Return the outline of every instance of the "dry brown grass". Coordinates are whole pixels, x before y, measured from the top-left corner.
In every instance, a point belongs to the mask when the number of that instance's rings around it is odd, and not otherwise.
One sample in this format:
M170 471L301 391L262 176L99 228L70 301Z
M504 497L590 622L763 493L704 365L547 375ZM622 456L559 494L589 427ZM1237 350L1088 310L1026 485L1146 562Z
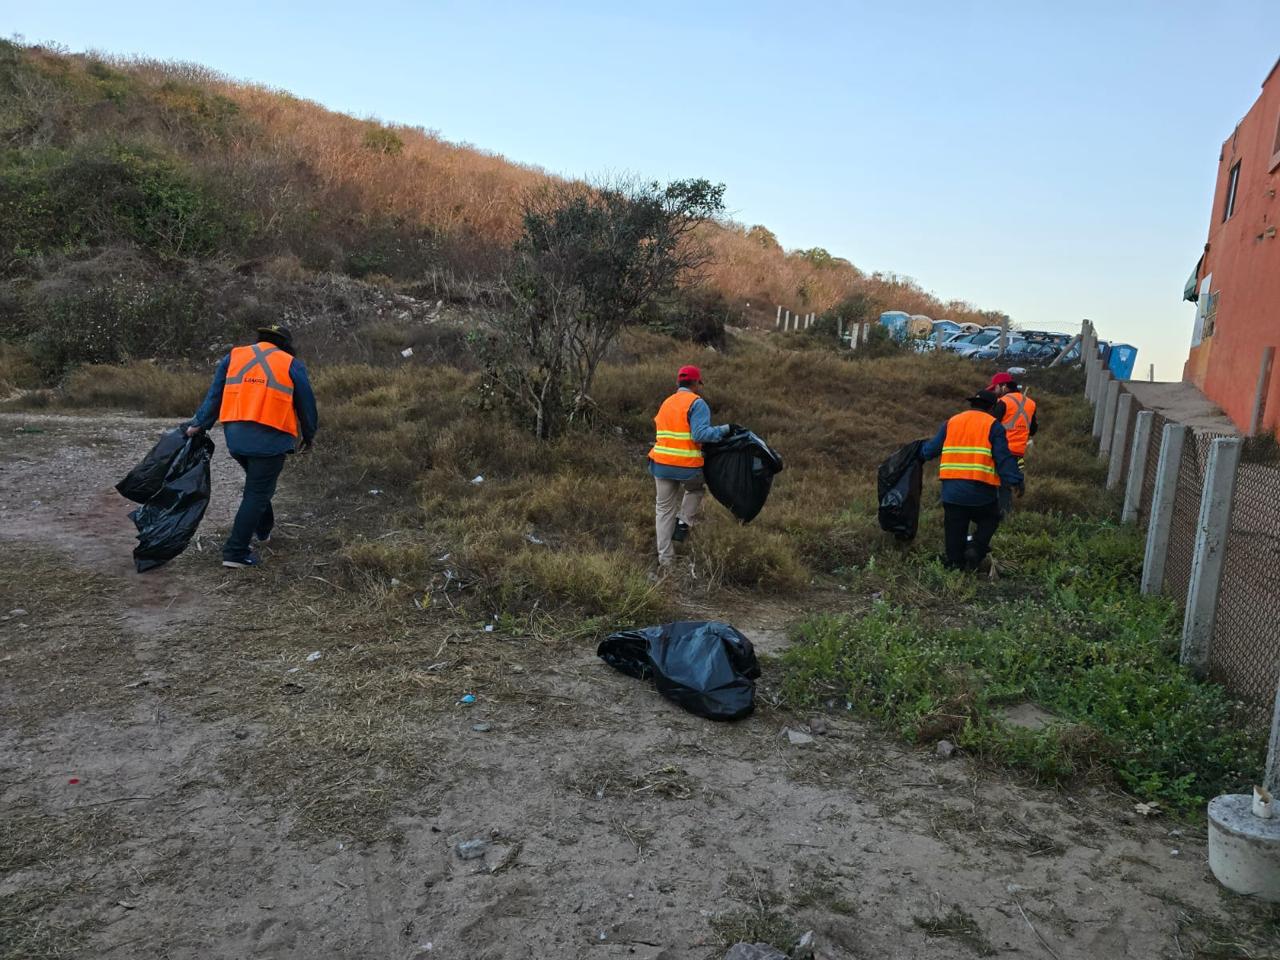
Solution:
M451 143L434 131L341 114L284 92L237 82L201 66L136 58L98 58L24 47L22 54L42 78L83 97L108 96L94 111L76 118L72 98L50 94L41 106L47 125L69 138L126 137L178 153L200 171L223 203L261 220L246 250L276 271L295 272L299 266L349 268L354 257L364 271L420 277L425 268L489 277L520 232L522 198L553 179L546 171L475 147ZM875 307L971 320L978 314L970 304L942 300L908 278L887 274L868 275L842 259L817 264L796 251L784 251L763 231L728 222L710 225L701 234L716 256L707 279L738 310L753 305L747 316L771 326L776 303L797 311L826 311L856 292L866 295ZM378 250L357 248L361 238Z

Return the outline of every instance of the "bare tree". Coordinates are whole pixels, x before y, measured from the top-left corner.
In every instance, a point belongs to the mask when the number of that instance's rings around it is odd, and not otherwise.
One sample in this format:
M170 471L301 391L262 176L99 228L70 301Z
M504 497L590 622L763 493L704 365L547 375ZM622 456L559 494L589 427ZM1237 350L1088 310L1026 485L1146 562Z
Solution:
M695 235L699 226L722 211L724 187L705 180L676 181L669 184L625 180L600 184L561 183L529 195L524 202L523 233L515 248L515 264L505 286L510 297L505 309L491 310L482 350L491 383L527 420L539 438L548 438L591 408L590 393L599 365L622 328L636 321L653 301L683 284L697 281L711 254Z

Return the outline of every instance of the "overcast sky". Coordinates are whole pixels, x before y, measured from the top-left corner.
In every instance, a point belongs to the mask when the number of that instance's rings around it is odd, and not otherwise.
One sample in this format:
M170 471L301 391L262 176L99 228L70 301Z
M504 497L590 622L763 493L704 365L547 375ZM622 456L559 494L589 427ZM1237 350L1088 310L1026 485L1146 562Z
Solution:
M1140 367L1155 361L1158 379L1179 379L1190 336L1192 309L1179 295L1205 241L1220 145L1259 94L1260 84L1280 55L1280 0L1239 0L1231 5L1177 0L863 3L665 2L298 2L226 0L218 3L1 1L0 27L34 42L196 61L240 78L277 86L341 111L417 125L559 173L582 176L623 170L657 178L700 176L725 182L735 219L769 225L787 248L821 246L861 267L910 275L937 294L1007 311L1020 326L1074 330L1087 315L1105 337L1138 345Z

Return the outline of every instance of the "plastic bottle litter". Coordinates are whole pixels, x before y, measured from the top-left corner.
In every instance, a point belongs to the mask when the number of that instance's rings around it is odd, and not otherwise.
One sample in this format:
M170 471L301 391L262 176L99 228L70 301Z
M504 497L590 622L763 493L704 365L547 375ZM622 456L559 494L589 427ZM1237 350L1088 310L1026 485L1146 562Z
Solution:
M322 655L321 651L314 651L307 656L306 659L307 662L314 662L320 659Z
M458 704L469 705L476 703L478 698L473 694L466 694L459 699Z

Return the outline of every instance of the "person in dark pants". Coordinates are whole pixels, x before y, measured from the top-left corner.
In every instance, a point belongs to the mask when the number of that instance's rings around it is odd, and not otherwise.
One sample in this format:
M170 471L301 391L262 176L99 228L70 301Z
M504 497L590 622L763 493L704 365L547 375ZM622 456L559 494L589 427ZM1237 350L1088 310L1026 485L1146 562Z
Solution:
M215 422L222 421L228 450L245 471L244 492L231 531L223 547L223 566L234 568L254 567L261 561L250 545L254 537L261 544L270 540L274 524L272 498L288 455L294 452L300 438L303 453L311 448L318 425L317 407L305 365L295 357L291 333L282 326L259 328L257 343L234 348L218 365L207 396L185 430L189 437L211 428Z
M969 398L970 410L951 417L921 449L921 459L927 461L941 456L940 475L944 513L945 564L948 568L976 569L989 552L991 540L1001 520L1000 493L1002 485L1022 495L1025 481L1016 459L1010 451L1003 426L996 417L998 400L994 393L984 390ZM974 532L972 541L968 540L971 526Z

